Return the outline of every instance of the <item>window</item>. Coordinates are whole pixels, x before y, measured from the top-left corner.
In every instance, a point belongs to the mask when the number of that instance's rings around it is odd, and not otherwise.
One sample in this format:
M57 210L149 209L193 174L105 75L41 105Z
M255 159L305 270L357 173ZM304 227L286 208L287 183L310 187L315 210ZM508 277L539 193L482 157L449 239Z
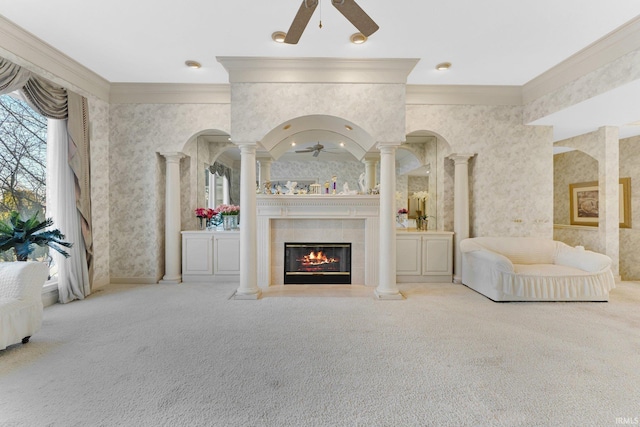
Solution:
M47 155L46 151L47 129L47 119L32 109L23 101L11 95L0 95L0 220L5 221L8 217L10 212L14 210L20 212L23 217L30 216L37 212L46 215L46 171ZM36 259L50 260L47 247L38 247L31 256ZM2 253L0 257L0 261L13 261L13 253Z

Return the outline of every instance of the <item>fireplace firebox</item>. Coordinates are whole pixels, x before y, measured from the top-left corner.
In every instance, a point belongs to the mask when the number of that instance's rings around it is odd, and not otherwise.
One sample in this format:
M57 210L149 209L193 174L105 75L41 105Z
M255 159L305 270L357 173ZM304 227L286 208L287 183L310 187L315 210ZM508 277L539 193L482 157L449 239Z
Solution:
M284 284L351 284L351 243L297 243L285 242L284 247L285 251L284 262Z

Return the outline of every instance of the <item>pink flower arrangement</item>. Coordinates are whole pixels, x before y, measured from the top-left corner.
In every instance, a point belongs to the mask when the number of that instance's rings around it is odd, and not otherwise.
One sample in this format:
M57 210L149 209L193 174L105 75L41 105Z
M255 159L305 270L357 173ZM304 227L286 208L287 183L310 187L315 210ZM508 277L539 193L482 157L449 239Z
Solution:
M223 205L219 205L216 209L221 215L239 215L240 210L240 206L235 205L231 205L221 204Z
M400 209L398 210L398 214L407 214L408 212L409 211L405 208Z
M195 215L199 218L208 219L208 220L219 213L218 211L213 209L207 208L197 208L195 211Z

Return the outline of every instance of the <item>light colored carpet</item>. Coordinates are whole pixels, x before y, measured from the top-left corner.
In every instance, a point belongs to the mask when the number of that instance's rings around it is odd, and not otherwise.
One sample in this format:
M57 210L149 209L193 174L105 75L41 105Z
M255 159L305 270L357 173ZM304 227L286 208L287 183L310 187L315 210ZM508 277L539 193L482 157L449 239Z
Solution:
M626 282L612 291L610 303L494 303L462 285L444 284L402 285L405 301L376 301L369 288L315 288L281 287L268 290L261 301L228 300L236 286L192 284L172 285L115 286L83 301L46 308L43 329L26 345L17 345L0 352L0 426L482 426L613 426L622 419L640 417L640 284Z

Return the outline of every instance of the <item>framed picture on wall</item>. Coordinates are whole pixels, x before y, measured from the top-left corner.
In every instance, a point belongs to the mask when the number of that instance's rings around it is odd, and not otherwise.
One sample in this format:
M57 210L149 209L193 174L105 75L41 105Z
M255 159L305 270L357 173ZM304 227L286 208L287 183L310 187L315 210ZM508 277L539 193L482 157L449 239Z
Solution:
M570 201L570 221L571 225L598 226L599 218L599 190L597 180L590 182L577 183L569 185ZM631 178L620 178L619 189L619 202L620 228L631 228Z

